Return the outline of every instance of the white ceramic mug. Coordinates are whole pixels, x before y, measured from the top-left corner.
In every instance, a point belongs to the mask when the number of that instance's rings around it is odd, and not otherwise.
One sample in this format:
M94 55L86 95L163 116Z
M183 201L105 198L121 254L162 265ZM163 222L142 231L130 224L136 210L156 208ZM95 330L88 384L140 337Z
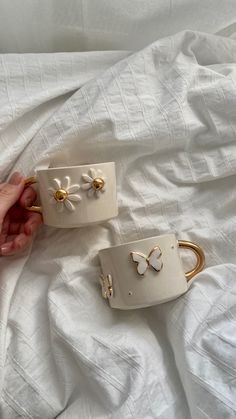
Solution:
M108 299L110 306L119 309L135 309L154 305L166 302L175 299L187 291L190 283L189 280L202 270L205 260L204 254L201 248L197 245L191 242L185 241L178 241L174 234L167 234L108 248L98 251L102 269L102 274L100 278L100 282L102 287L102 294L104 298ZM196 266L190 271L185 274L179 252L179 247L190 249L194 252L197 258Z
M41 206L26 207L29 211L42 212L44 223L51 226L62 228L67 228L78 227L94 223L98 223L112 218L118 216L118 208L116 192L116 185L115 162L102 163L77 166L40 169L36 171L36 176L26 179L25 186L38 182L39 188L39 197Z

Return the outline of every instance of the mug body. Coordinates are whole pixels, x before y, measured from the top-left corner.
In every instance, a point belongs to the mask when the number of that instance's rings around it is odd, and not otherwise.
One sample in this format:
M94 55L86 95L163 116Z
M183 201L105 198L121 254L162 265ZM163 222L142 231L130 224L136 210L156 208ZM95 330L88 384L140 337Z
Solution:
M44 223L51 226L62 228L68 228L84 226L89 224L101 222L112 218L118 216L118 209L116 191L116 185L115 164L112 162L105 163L67 167L50 168L37 171L36 176L39 187L39 192Z
M179 249L178 242L174 234L166 234L168 235L159 236L133 242L100 250L99 255L102 269L101 284L103 288L103 296L107 297L111 307L119 309L132 309L150 306L166 302L172 300L185 293L188 288L187 282L179 253Z

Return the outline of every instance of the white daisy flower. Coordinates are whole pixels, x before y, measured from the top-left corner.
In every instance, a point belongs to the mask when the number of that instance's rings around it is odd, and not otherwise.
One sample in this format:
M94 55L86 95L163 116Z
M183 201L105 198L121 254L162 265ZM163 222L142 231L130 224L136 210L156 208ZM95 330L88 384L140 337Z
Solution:
M56 178L52 180L53 186L53 187L48 188L49 195L51 196L50 203L54 205L56 205L56 211L61 212L66 208L70 211L75 211L75 207L72 202L78 203L77 202L81 201L81 199L80 195L75 192L78 192L81 186L77 184L71 185L70 184L70 178L69 176L65 176L63 180L63 182Z
M83 190L87 190L89 198L90 197L95 196L98 198L100 194L101 193L105 192L105 187L106 179L103 175L102 171L98 169L98 170L93 169L95 168L90 168L88 172L88 174L82 174L82 178L86 182L80 186Z

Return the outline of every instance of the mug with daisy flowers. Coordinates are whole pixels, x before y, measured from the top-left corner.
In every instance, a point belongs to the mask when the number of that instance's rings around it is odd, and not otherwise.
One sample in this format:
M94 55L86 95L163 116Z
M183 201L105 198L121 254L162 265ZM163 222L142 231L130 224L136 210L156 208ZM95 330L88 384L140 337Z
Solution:
M93 223L99 223L117 216L118 214L118 209L116 191L116 185L115 162L106 162L97 164L41 169L36 171L36 176L27 178L25 184L29 185L37 182L39 186L39 194L41 206L37 206L27 207L28 210L42 213L44 222L47 225L62 228L68 228L84 226Z

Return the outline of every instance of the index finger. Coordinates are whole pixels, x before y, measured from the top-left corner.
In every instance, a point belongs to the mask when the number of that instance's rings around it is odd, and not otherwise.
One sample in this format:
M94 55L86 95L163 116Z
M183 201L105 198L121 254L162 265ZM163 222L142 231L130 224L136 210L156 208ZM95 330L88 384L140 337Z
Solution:
M24 179L22 175L20 173L16 172L10 178L8 183L1 184L0 191L0 230L1 232L1 227L4 219L10 208L16 203L20 196L24 188Z
M24 208L33 205L33 204L37 197L37 193L36 192L33 188L29 186L30 187L26 187L20 197L19 200L20 205Z

